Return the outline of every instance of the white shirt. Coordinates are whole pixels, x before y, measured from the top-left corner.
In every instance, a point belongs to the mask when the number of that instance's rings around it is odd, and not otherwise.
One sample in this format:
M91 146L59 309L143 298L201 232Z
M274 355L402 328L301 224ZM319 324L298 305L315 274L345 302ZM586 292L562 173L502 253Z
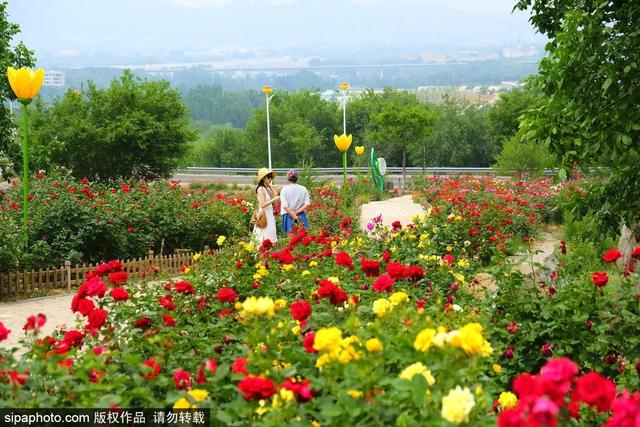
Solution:
M303 186L296 183L292 183L283 187L280 193L281 201L281 215L287 214L285 208L288 208L295 212L295 211L303 206L310 204L310 197L307 189Z

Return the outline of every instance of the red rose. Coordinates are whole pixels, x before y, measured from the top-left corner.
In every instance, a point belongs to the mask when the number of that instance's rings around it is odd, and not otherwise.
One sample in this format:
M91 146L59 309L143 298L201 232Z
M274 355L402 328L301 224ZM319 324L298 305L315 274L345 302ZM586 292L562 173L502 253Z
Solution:
M168 314L163 314L162 316L164 321L164 325L170 327L172 327L176 325L175 319L171 316Z
M388 251L384 251L382 255L385 262L389 262L391 260L391 256L389 252Z
M191 381L191 374L186 371L180 369L175 372L173 376L173 380L178 390L187 390L191 389L192 382Z
M135 327L138 328L145 330L149 328L153 324L153 320L147 316L142 316L144 317L138 318L135 322Z
M640 258L640 246L639 246L635 248L631 256L636 259Z
M302 321L307 319L311 315L312 311L311 304L307 301L296 301L290 305L290 311L294 320Z
M3 341L7 339L9 334L11 331L12 330L8 330L2 322L0 322L0 341Z
M195 290L190 282L186 281L180 281L174 284L174 290L179 293L190 294L195 294Z
M238 297L238 294L232 289L225 286L217 291L217 297L218 301L223 302L231 302L235 301Z
M115 301L124 301L129 299L129 295L127 291L124 287L117 287L112 289L109 293L110 296L113 297Z
M555 427L557 424L557 416L559 409L557 405L553 402L544 397L540 397L533 403L529 419L530 425L537 426Z
M448 254L444 254L442 258L449 266L453 265L453 264L455 260L453 256L454 255Z
M425 271L419 266L413 265L409 265L405 270L404 275L410 282L415 283L420 281L425 275Z
M507 330L510 334L514 334L517 332L518 328L518 326L516 322L512 322L507 326Z
M379 274L380 268L380 264L378 261L366 259L362 257L361 260L361 267L364 274L371 277L380 275Z
M107 290L107 287L105 283L97 277L94 277L85 283L87 284L86 293L87 296L97 296L101 298L103 297Z
M600 412L606 412L610 410L612 403L616 396L617 392L616 385L610 380L602 376L598 373L592 371L578 378L572 394L574 400L585 403L590 406L594 407Z
M290 264L292 264L294 261L293 255L288 251L287 250L283 250L277 257L280 263L285 265Z
M594 285L601 288L607 285L608 281L608 276L606 272L593 272L592 274L592 278Z
M124 271L120 271L116 272L113 272L109 274L109 279L110 283L114 284L122 284L127 282L128 280L128 276L126 272Z
M295 395L298 402L306 402L312 400L314 390L310 386L311 380L295 381L294 383L291 379L287 379L280 385L279 389L285 389L293 392Z
M525 420L522 415L520 411L516 409L504 409L498 416L497 423L497 427L528 427L529 425Z
M249 373L246 366L248 362L245 358L237 357L239 358L236 358L232 365L231 369L233 373L238 374L248 375Z
M91 300L86 298L82 298L77 301L75 312L79 312L84 317L88 316L90 312L94 310L95 306L94 302Z
M553 352L553 344L547 342L543 344L540 351L541 353L544 357L548 357L552 356Z
M315 333L311 332L305 335L303 341L303 346L304 346L307 353L317 353L318 351L313 348L315 337Z
M23 327L23 330L27 331L33 329L37 331L46 323L46 316L41 313L36 316L29 316L27 321Z
M268 399L276 393L275 389L275 385L270 379L252 376L247 376L238 383L238 390L242 393L244 398L248 400L254 399L255 400L259 400Z
M69 347L80 347L82 343L84 336L80 331L75 330L71 330L67 332L66 332L63 338L62 342L66 344Z
M405 267L402 263L396 262L389 262L386 267L386 271L389 275L389 276L395 280L401 279L404 278L405 272Z
M617 248L615 249L611 249L605 252L605 253L602 258L604 262L609 263L615 262L617 260L622 257L623 257L623 255Z
M168 310L173 310L176 308L176 304L172 301L173 296L169 294L168 294L163 297L159 298L158 300L159 304Z
M619 427L624 426L635 427L640 419L640 395L637 391L630 395L625 389L622 395L614 400L611 406L612 414L607 423L602 427Z
M9 379L13 386L22 385L26 384L26 378L29 374L28 372L20 373L14 370L8 372Z
M107 313L104 309L96 308L89 314L88 319L88 327L92 329L100 329L105 322L107 317Z
M351 258L347 252L343 251L342 251L335 254L334 257L336 264L349 268L351 271L353 268L353 263Z
M392 222L392 231L396 232L402 228L401 222L396 220Z
M148 380L156 378L159 375L161 368L160 364L155 361L155 360L151 358L146 360L142 363L144 367L143 370L143 375L142 373L143 378Z
M373 284L373 290L377 292L385 292L391 293L393 290L394 280L387 274L383 274L376 279Z
M321 298L329 298L331 304L336 305L340 304L348 300L348 295L338 286L332 282L326 279L325 279L320 282L320 287L318 290L318 296Z

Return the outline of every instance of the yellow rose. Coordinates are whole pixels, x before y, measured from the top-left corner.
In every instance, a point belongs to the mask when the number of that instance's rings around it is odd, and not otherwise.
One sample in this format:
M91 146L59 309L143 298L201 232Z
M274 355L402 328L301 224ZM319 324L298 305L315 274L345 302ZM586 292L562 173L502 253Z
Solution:
M380 318L390 313L393 309L393 304L389 301L383 298L373 301L372 309L376 316Z
M360 398L363 396L363 392L355 390L348 390L347 393L349 396L355 399L359 399Z
M502 369L501 365L497 364L493 364L492 366L492 370L496 373L498 374L501 373Z
M382 351L384 347L383 346L380 340L376 338L372 338L368 340L367 340L365 345L367 350L370 352L377 352Z
M315 336L313 348L318 351L330 351L337 348L340 344L342 340L342 332L339 328L333 327L328 328L322 328L318 330Z
M429 349L433 343L434 336L436 335L436 331L431 328L427 328L418 333L414 342L414 348L418 351L420 351L424 353L428 352Z
M513 408L517 405L518 401L516 395L510 392L502 392L499 397L498 401L500 405L503 409L509 409Z
M453 389L442 399L442 405L441 414L444 419L450 422L457 424L469 421L469 414L475 405L475 398L468 388L463 389L459 386Z
M407 302L409 299L408 295L404 292L394 292L389 298L389 299L393 305L399 305L400 303Z
M222 246L226 239L226 237L222 235L221 236L220 235L216 241L216 242L218 246Z
M400 374L399 378L410 380L416 375L422 375L425 379L429 385L433 385L435 382L430 370L423 364L421 362L417 362L405 368Z

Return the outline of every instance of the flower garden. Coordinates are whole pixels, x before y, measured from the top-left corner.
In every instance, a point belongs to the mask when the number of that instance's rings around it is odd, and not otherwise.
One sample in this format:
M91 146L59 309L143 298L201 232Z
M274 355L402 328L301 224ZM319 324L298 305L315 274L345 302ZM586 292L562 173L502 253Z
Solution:
M222 250L198 258L190 271L178 280L132 283L117 260L101 264L77 291L70 309L80 316L76 326L47 337L38 334L47 314L33 313L24 326L26 354L4 351L0 363L0 394L4 407L211 407L212 425L396 425L543 426L572 425L640 426L640 334L640 284L634 261L621 268L615 263L623 254L577 238L558 243L554 270L528 277L513 268L511 256L530 252L543 225L562 221L561 205L581 184L554 185L550 179L524 181L469 177L425 180L413 196L430 208L411 225L397 223L385 228L378 217L358 230L354 207L342 211L343 201L331 187L314 190L310 230L298 230L283 242L258 246L243 238L249 215L224 196L207 198L160 182L124 191L122 186L109 189L86 183L56 186L51 182L33 193L43 206L59 203L70 211L86 212L106 229L132 227L157 245L160 235L145 227L147 211L124 208L123 200L133 198L171 223L165 229L213 242ZM211 214L225 209L240 228L213 228ZM0 340L23 331L8 331L0 323ZM481 273L492 275L491 284L481 279ZM195 215L204 206L209 214Z

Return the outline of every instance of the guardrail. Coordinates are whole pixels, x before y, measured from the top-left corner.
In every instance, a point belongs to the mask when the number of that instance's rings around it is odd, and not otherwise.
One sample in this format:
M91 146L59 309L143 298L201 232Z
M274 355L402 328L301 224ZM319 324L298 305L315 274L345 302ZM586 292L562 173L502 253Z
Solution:
M406 173L412 175L473 175L496 174L495 169L484 167L464 167L460 168L446 167L432 167L428 168L414 167L406 167ZM177 171L178 174L198 174L221 175L256 175L258 168L227 168L205 167L187 167ZM331 175L342 174L342 168L313 168L312 173L318 175ZM369 173L369 167L349 167L346 172L350 174L359 173ZM402 167L387 167L386 171L386 175L396 175L402 173ZM278 174L282 176L290 169L286 168L274 168L273 170ZM557 169L546 169L544 175L553 175L557 173Z

